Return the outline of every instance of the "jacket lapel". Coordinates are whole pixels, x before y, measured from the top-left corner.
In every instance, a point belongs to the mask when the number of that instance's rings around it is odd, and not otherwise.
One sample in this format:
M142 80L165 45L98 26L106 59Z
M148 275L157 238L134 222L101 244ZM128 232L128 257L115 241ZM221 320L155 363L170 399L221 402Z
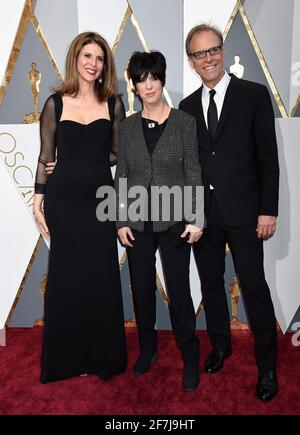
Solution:
M240 80L235 77L234 75L230 74L231 75L231 79L227 89L222 108L221 114L219 120L215 138L215 142L216 142L227 120L233 106L237 98L240 85Z
M202 96L203 84L199 89L194 98L195 98L194 103L194 115L197 121L198 127L199 146L204 147L210 149L211 145L211 140L209 135L208 132L205 120L204 115L202 103Z
M144 158L150 166L150 157L147 146L145 140L142 122L141 115L141 111L137 113L136 119L136 123L135 128L132 129L132 133L133 131L135 136L134 140L137 147L140 155L145 157Z

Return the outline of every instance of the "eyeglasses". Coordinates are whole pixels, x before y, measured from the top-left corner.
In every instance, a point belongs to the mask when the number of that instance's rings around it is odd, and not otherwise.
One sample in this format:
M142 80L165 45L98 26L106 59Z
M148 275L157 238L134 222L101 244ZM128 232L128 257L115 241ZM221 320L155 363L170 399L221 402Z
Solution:
M203 50L197 51L193 53L189 53L188 55L189 57L193 57L196 59L203 59L207 56L207 52L208 53L212 56L216 55L220 53L222 49L222 45L218 46L216 46L211 48L207 50Z

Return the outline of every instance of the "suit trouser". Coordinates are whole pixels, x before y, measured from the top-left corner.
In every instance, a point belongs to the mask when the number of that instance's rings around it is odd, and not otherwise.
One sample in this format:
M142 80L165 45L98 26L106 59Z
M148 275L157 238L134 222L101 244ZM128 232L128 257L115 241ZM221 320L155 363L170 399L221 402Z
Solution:
M276 369L277 347L277 335L275 314L268 285L265 279L263 264L263 240L257 238L256 225L252 224L238 227L230 227L225 223L218 206L216 197L212 194L208 215L208 226L199 242L194 245L195 259L199 272L207 324L207 330L214 349L230 349L230 320L224 284L225 260L225 246L228 242L233 258L234 264L242 289L243 298L251 327L255 340L255 352L256 362L259 370L272 370Z
M141 351L156 351L157 341L157 333L155 329L156 317L156 282L155 255L159 246L161 254L169 301L169 308L171 320L177 343L181 350L184 362L193 362L198 360L198 340L195 334L196 318L190 291L189 279L190 245L185 242L178 247L174 246L168 231L153 233L151 222L146 222L144 232L133 231L134 238L133 247L127 248L135 312L139 333L140 347Z

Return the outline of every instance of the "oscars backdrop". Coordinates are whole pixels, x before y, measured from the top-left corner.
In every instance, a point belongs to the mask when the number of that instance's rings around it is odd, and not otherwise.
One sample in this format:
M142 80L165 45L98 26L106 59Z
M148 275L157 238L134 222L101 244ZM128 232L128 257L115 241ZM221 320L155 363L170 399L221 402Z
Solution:
M35 171L39 147L39 116L44 103L53 86L57 86L64 76L64 61L69 43L80 32L90 30L98 31L107 39L113 51L117 67L120 88L128 115L141 108L131 91L126 74L127 62L133 51L157 49L165 54L167 61L167 81L164 94L168 104L176 108L180 100L200 86L199 79L188 66L184 50L185 36L192 26L201 22L207 22L218 26L224 32L226 69L240 77L265 84L269 89L275 114L281 170L280 189L280 208L277 233L273 239L265 243L265 266L279 326L285 334L293 321L300 320L300 294L298 290L300 247L299 169L300 153L298 142L300 135L300 46L300 2L296 0L194 0L60 0L5 0L0 3L0 198L1 205L0 224L0 327L3 345L5 325L28 327L42 323L44 294L47 277L48 245L40 236L32 216ZM228 292L228 302L232 317L232 328L249 329L242 301L242 294L228 248L226 258L225 284ZM159 254L157 258L157 329L171 329L168 313L167 294ZM124 250L119 244L119 254L126 324L135 326L127 261ZM193 258L191 268L191 286L199 328L205 328L205 317L201 304L201 288Z

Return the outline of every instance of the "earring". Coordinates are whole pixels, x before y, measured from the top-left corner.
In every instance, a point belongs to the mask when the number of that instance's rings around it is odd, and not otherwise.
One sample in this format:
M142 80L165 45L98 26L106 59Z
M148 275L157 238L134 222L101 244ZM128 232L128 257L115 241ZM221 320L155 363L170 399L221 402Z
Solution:
M100 75L98 79L99 84L101 84L103 80L102 75Z

